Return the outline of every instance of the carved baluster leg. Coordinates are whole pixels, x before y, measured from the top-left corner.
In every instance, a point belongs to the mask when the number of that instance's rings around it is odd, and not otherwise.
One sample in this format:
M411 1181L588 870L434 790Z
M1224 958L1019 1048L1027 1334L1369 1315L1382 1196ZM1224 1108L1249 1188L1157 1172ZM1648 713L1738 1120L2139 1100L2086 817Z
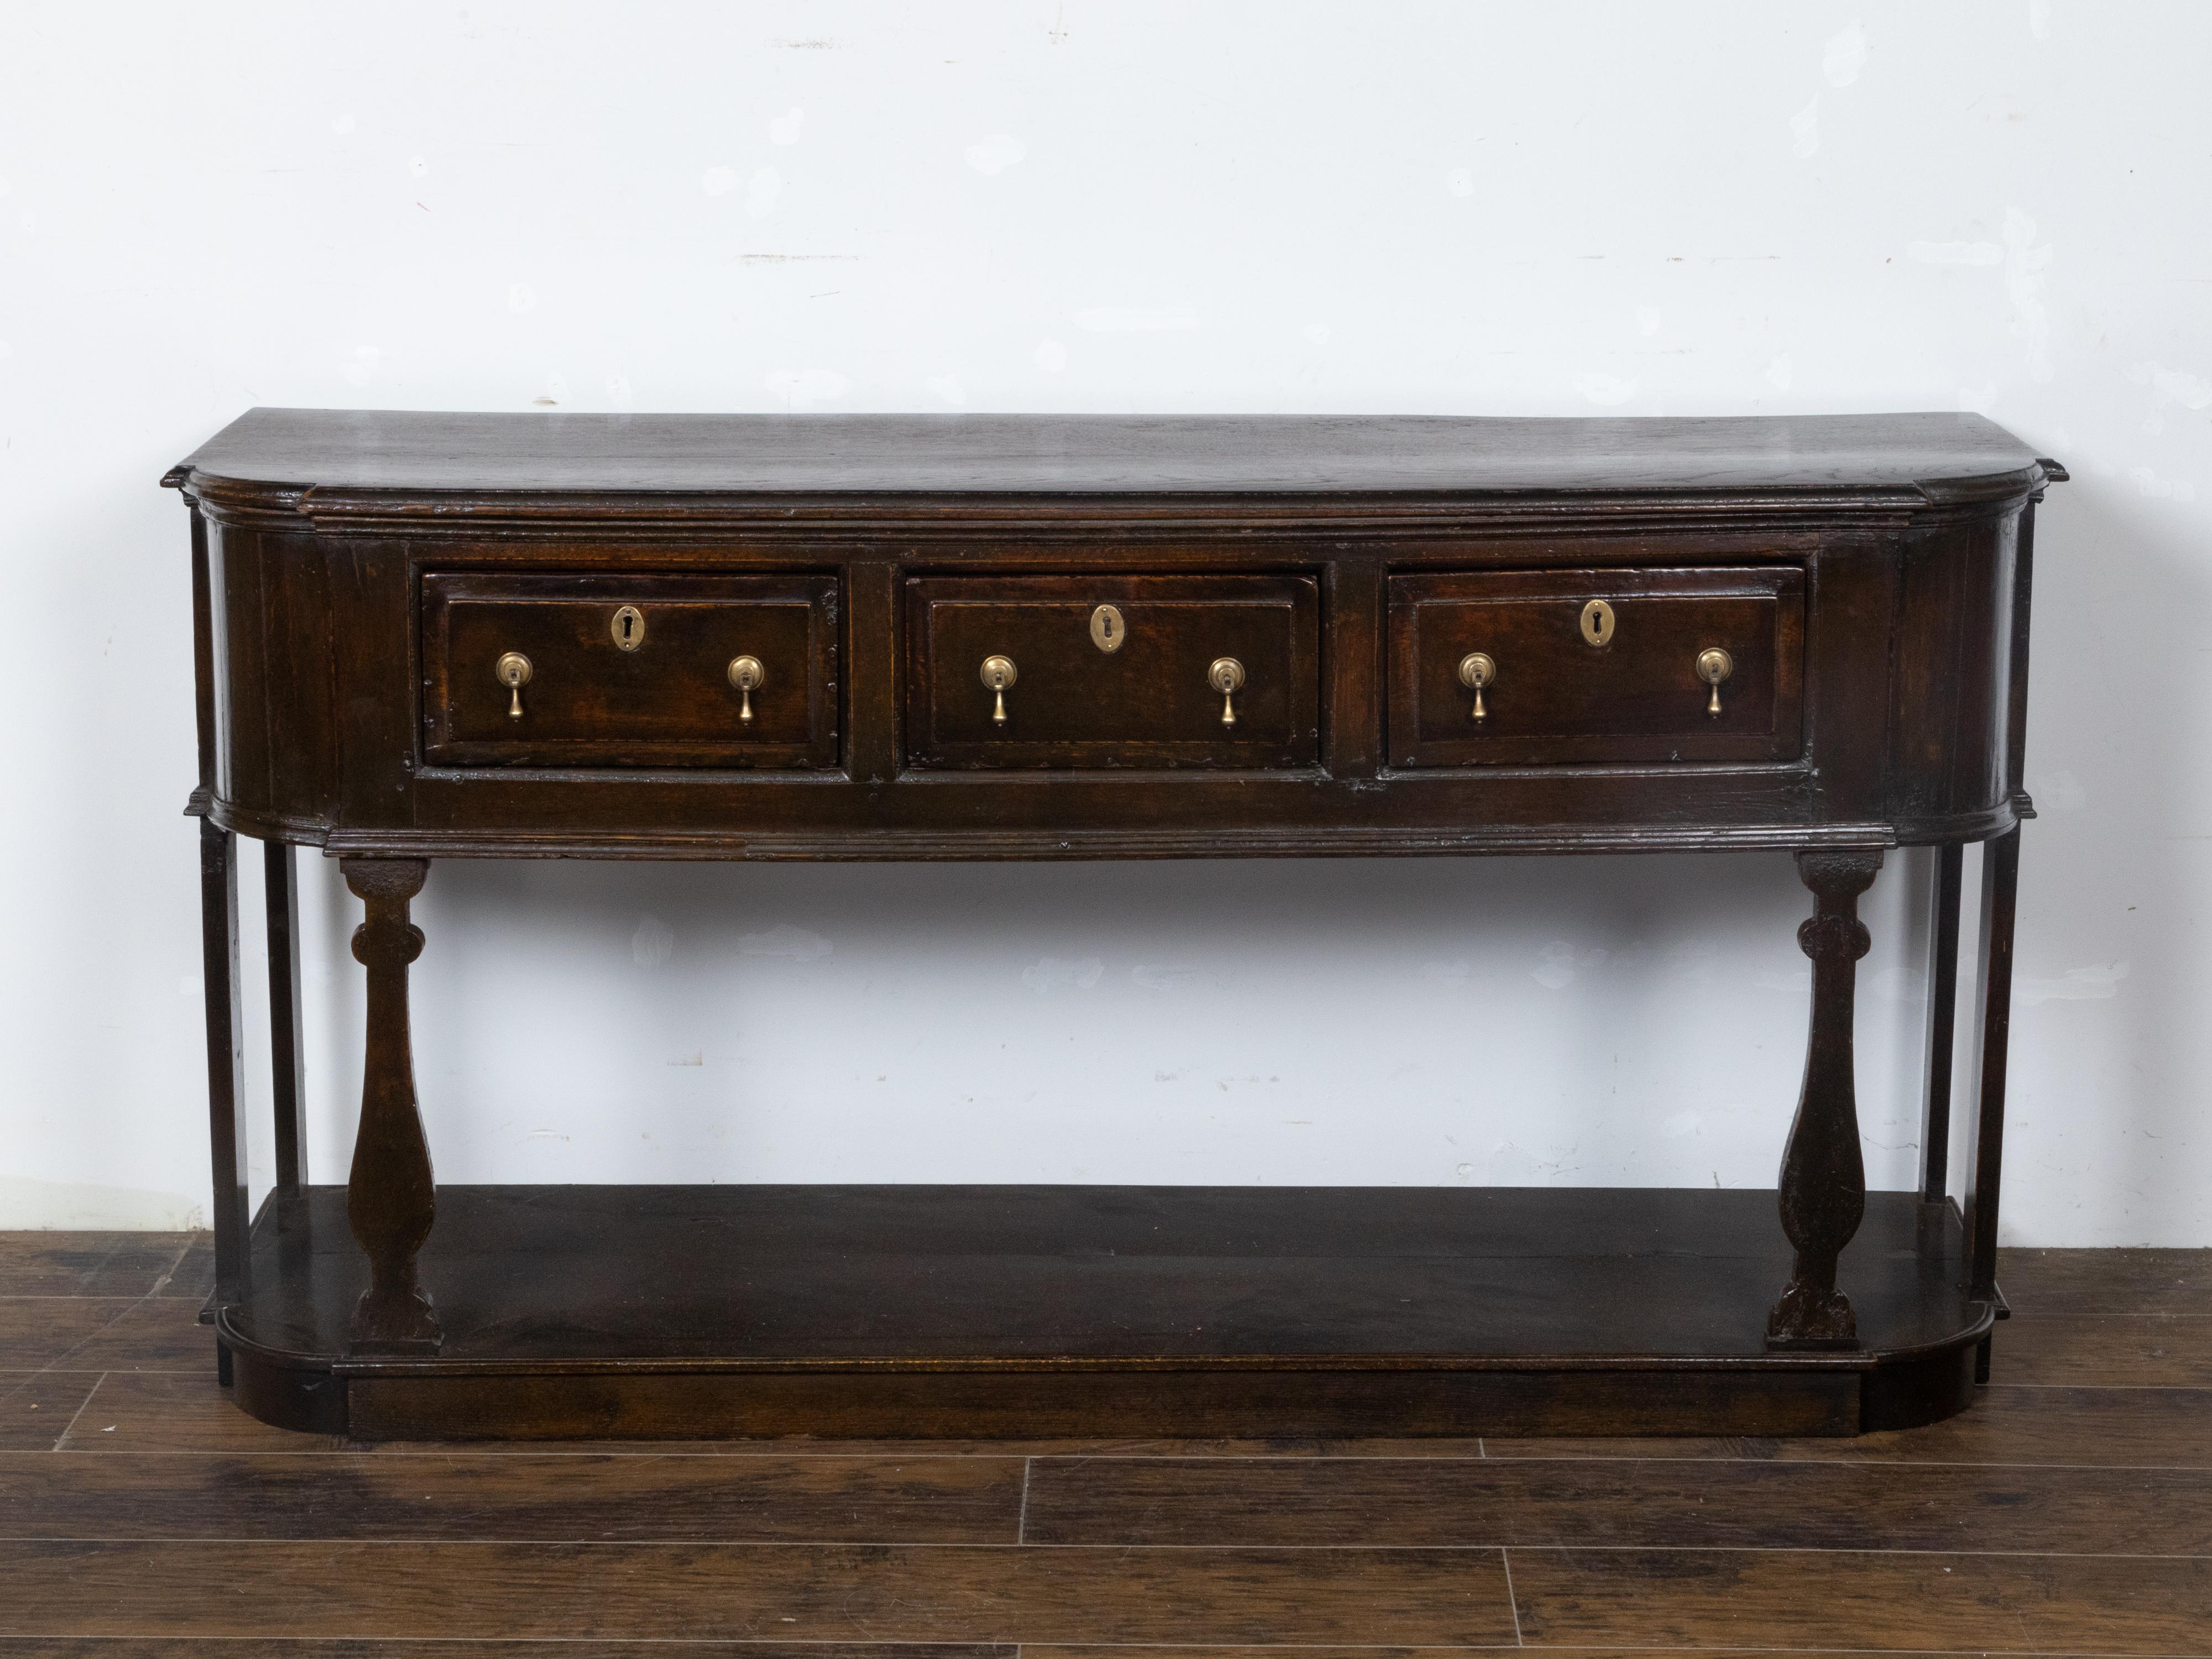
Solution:
M367 1048L361 1120L349 1183L348 1213L353 1233L368 1258L373 1281L355 1310L352 1346L355 1352L435 1352L441 1336L428 1297L416 1284L416 1256L432 1228L435 1211L432 1166L417 1103L412 1070L408 999L408 967L421 953L423 935L409 921L409 902L425 884L428 865L422 860L345 859L341 866L349 888L365 902L365 920L353 935L352 951L368 970Z
M199 826L202 884L204 1001L208 1056L216 1267L215 1309L237 1304L247 1293L250 1251L246 1120L240 1108L244 1060L237 922L236 845L234 835L202 817ZM231 1381L231 1352L217 1341L218 1382L228 1387Z
M293 847L272 841L264 846L265 908L270 995L277 1213L281 1224L296 1214L305 1181L304 1081L297 880Z
M1813 961L1811 1025L1801 1099L1784 1152L1778 1197L1784 1229L1796 1251L1792 1277L1771 1315L1766 1342L1769 1348L1856 1347L1856 1315L1836 1282L1838 1255L1857 1230L1864 1210L1864 1175L1856 1110L1853 1052L1856 964L1869 948L1869 934L1856 916L1856 902L1881 866L1882 850L1875 848L1800 852L1796 857L1801 878L1815 896L1815 914L1798 931L1799 945Z

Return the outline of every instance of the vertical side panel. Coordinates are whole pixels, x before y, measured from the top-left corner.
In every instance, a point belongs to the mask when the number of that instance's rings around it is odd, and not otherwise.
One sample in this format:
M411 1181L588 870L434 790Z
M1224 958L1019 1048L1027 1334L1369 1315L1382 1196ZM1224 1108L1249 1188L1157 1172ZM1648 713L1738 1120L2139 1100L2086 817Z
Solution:
M1965 595L1956 741L1945 794L1945 811L1975 812L2003 802L2009 795L2008 726L2012 705L2013 581L2017 540L2016 516L1972 526L1970 588Z
M327 820L336 791L336 757L329 611L321 544L316 536L264 534L261 538L265 622L266 708L272 751L273 808L288 817Z
M216 599L223 615L227 650L228 766L225 798L234 805L257 813L270 811L272 804L272 747L268 723L266 634L259 532L228 525L222 531L222 584Z
M848 568L844 665L844 679L849 687L850 730L846 762L853 779L873 785L890 783L898 775L902 750L898 666L906 655L899 638L902 620L897 599L898 567L892 561L872 559L855 562Z
M1378 559L1334 560L1325 569L1323 629L1327 697L1322 757L1326 769L1339 778L1375 777L1383 754L1383 725L1385 568Z
M2016 526L2013 583L2008 719L2006 789L2014 796L2024 793L2024 763L2029 684L2028 668L2035 514L2033 501L2022 509Z
M2017 520L2008 515L1917 526L1905 537L1904 605L1899 631L1893 711L1894 731L1890 811L1905 819L1985 811L2007 797L2007 720L2011 705L2013 580Z
M1964 573L1951 526L1916 526L1906 533L1903 545L1903 600L1898 635L1896 675L1893 702L1892 811L1908 818L1931 817L1943 811L1944 783L1954 745L1961 661L1962 619L1960 611Z
M217 689L220 667L212 597L214 576L210 566L210 528L195 500L186 497L190 515L197 760L197 787L206 794L213 794L216 785Z
M411 828L415 814L413 785L421 678L419 648L415 636L412 570L406 541L362 537L325 541L335 666L340 817L350 829Z
M232 714L229 608L228 599L230 533L220 522L199 519L204 547L207 590L204 620L206 633L204 700L206 707L206 747L202 757L204 780L212 794L228 799L232 791Z
M1899 559L1895 532L1852 532L1825 541L1809 563L1804 711L1807 746L1822 757L1818 782L1825 817L1862 822L1882 817L1891 645L1900 607Z
M848 605L844 602L845 584L840 576L811 579L807 582L809 659L807 670L811 690L808 764L819 768L836 767L842 763L847 725L845 678L854 657L846 638Z

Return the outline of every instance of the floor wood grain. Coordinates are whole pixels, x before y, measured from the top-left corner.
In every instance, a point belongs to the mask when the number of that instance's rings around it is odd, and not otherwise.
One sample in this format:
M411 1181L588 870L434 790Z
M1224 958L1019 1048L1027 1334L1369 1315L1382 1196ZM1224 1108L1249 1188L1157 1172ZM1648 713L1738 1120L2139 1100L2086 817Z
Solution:
M1370 1544L1393 1546L1566 1546L2212 1555L2212 1474L2197 1470L1917 1466L1775 1462L1291 1460L1044 1459L1033 1464L1023 1538L1030 1543L1318 1546L1355 1535Z
M2130 1316L2212 1316L2212 1249L2008 1249L2000 1252L2000 1285L2017 1316L2087 1315Z
M0 1233L0 1297L136 1297L164 1293L185 1265L186 1256L202 1247L199 1235L190 1233Z
M448 1659L458 1652L604 1659L695 1653L798 1659L1443 1659L1522 1645L1596 1659L1726 1650L1736 1659L1816 1651L2212 1656L2212 1251L2008 1252L2002 1278L2017 1316L1996 1333L1996 1383L1949 1423L1849 1440L1144 1440L1022 1443L763 1441L359 1446L266 1428L215 1387L200 1236L0 1234L0 1659Z
M58 1443L100 1379L97 1374L58 1372L0 1373L0 1452L20 1450L51 1450Z
M1917 1430L1879 1432L1847 1439L1770 1440L1487 1438L1481 1443L1485 1455L1500 1459L1527 1457L1676 1458L2126 1467L2212 1468L2212 1390L2190 1389L2038 1387L2004 1383L1984 1389L1970 1411L1942 1423Z
M487 1639L467 1643L362 1640L270 1639L210 1642L189 1638L0 1638L0 1659L208 1659L211 1650L228 1659L459 1659L459 1653L495 1655L499 1659L1494 1659L1499 1649L1312 1645L1297 1647L932 1644L801 1644L708 1641L680 1643ZM1717 1650L1602 1648L1542 1649L1566 1659L1683 1659ZM1804 1659L1806 1650L1729 1649L1725 1659ZM1936 1659L1936 1650L1890 1650L1883 1659ZM2027 1654L2021 1659L2073 1659L2069 1656Z
M2212 1562L2198 1559L1768 1551L1513 1551L1510 1559L1522 1638L1528 1646L1626 1646L1887 1650L1926 1648L1970 1652L2212 1655Z
M0 1297L0 1368L33 1370L188 1370L204 1375L213 1369L215 1347L211 1329L198 1322L196 1304L185 1298Z
M1107 1648L1030 1644L1021 1647L1019 1659L1497 1659L1496 1650L1481 1649L1430 1650L1376 1648L1308 1648L1292 1653L1279 1650L1211 1646L1185 1649L1144 1647ZM1565 1648L1528 1642L1522 1644L1530 1653L1552 1656L1556 1659L1865 1659L1863 1650L1828 1649L1717 1648L1653 1648L1608 1646ZM1942 1650L1881 1650L1881 1659L1929 1659ZM2081 1659L2081 1656L2029 1654L2014 1659ZM0 1659L7 1659L9 1650L0 1645Z
M489 1653L505 1659L1019 1659L1014 1644L862 1644L707 1641L684 1644L485 1638L462 1645L448 1641L269 1638L211 1642L199 1638L0 1638L0 1659L465 1659L470 1655ZM1056 1650L1061 1654L1160 1656L1202 1654L1201 1650L1091 1648ZM1298 1659L1327 1659L1331 1651L1374 1659L1385 1650L1302 1650ZM1248 1648L1202 1650L1257 1659L1273 1650ZM1428 1650L1437 1659L1449 1659L1449 1650Z
M462 1453L434 1459L284 1455L74 1458L0 1451L0 1538L337 1540L947 1543L1017 1543L1024 1493L1024 1460L1015 1459L539 1457Z
M168 1634L228 1638L269 1634L466 1639L526 1636L544 1638L1296 1644L1500 1645L1514 1641L1514 1617L1498 1551L1167 1549L490 1543L272 1543L226 1541L0 1543L1 1634L139 1635L151 1626Z
M2212 1316L2112 1316L2063 1315L2015 1317L1997 1331L2005 1382L2046 1386L2118 1385L2144 1388L2212 1388Z
M337 1437L309 1435L273 1427L241 1412L222 1390L207 1386L214 1368L211 1355L204 1363L183 1371L116 1371L99 1374L95 1408L79 1416L70 1434L57 1449L71 1452L238 1453L259 1451L297 1454L341 1449Z

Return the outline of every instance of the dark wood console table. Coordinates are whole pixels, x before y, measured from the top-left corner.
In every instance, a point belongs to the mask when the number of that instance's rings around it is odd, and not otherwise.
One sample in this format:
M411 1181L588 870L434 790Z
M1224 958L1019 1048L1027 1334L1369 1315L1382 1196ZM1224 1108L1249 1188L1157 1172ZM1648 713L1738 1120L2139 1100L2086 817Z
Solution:
M362 1436L1339 1434L1595 1432L1851 1433L1960 1410L2004 1306L1993 1277L2019 825L2033 503L2063 471L1973 415L1678 420L586 416L254 410L168 475L191 508L218 1289L210 1310L240 1403L270 1421ZM1808 1066L1774 1195L1726 1191L713 1186L434 1188L428 1139L469 1102L433 1100L427 1140L409 1053L410 902L441 857L978 860L1733 849L1790 852L1813 899L1798 940L1814 963ZM1923 1189L1865 1192L1851 1070L1857 902L1893 846L1927 844L1938 857ZM293 847L323 847L362 902L368 1033L360 1132L344 1189L304 1182ZM249 1225L242 1122L234 836L265 842L278 1123L276 1189ZM1978 1094L1965 1212L1945 1198L1963 844L1984 842Z

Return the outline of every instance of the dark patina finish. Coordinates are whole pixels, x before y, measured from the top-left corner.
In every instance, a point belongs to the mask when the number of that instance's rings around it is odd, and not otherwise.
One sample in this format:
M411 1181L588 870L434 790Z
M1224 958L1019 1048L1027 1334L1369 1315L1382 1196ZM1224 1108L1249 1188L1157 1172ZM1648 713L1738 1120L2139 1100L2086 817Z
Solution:
M2003 1305L1993 1276L2035 501L2063 471L1973 415L1594 421L1328 418L583 416L254 410L171 473L192 508L210 1027L222 1353L257 1413L366 1433L1008 1432L1475 1432L1520 1426L1840 1433L1954 1412ZM1740 1194L1232 1193L1103 1189L465 1189L439 1223L407 1033L408 904L437 858L1041 859L1721 849L1789 850L1814 895L1812 1026L1804 1089L1778 1180L1782 1225L1752 1237ZM1932 1042L1924 1193L1865 1194L1850 1069L1857 901L1895 846L1939 845L1935 1029L1952 1027L1961 844L1985 841L1979 1103L1965 1215L1943 1199L1950 1045ZM301 1185L292 846L337 855L368 915L354 944L371 985L362 1121L348 1195ZM272 988L279 1044L280 1187L249 1237L242 1181L234 836L269 842ZM1129 1203L1189 1231L1172 1271L1131 1273L1109 1243ZM1203 1340L1141 1335L1147 1296L1166 1308L1238 1307ZM830 1322L745 1322L738 1302L814 1297ZM714 1271L672 1265L668 1241L690 1231L742 1252ZM1025 1218L966 1279L944 1261L1018 1212ZM601 1262L591 1274L552 1273L533 1227ZM839 1273L805 1254L838 1239L889 1270ZM1864 1215L1880 1218L1888 1266L1847 1252ZM532 1219L501 1249L502 1201Z

